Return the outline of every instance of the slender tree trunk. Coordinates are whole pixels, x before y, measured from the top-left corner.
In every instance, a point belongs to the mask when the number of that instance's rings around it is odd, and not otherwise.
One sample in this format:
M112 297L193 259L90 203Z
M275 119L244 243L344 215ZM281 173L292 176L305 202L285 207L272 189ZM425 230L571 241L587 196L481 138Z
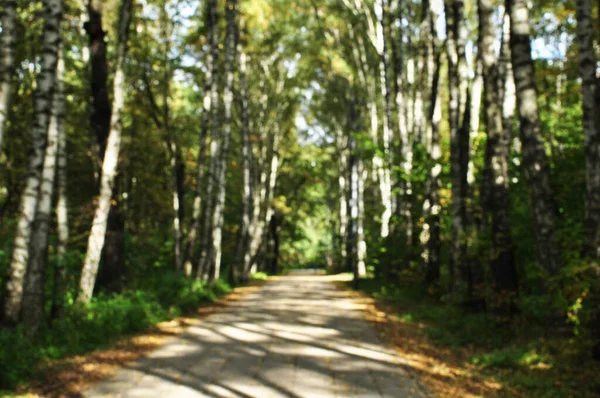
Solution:
M268 64L262 63L263 72L264 72L259 84L259 88L262 93L260 100L258 120L260 124L258 129L259 135L259 140L262 144L261 148L256 150L256 157L255 171L253 181L254 186L253 193L253 204L251 221L249 227L249 236L248 249L244 261L244 266L243 279L247 280L250 273L256 272L256 266L255 262L256 254L260 249L262 232L260 229L260 225L263 212L263 206L266 198L267 190L266 186L267 178L267 157L266 114L269 96L266 89L265 80L269 73Z
M454 272L453 289L458 296L465 298L465 292L471 290L470 282L470 268L466 257L467 253L466 233L468 228L467 196L469 192L468 185L468 177L469 149L470 143L468 125L465 126L467 95L468 74L466 70L465 43L463 1L445 1L447 38L448 76L449 94L450 98L449 109L449 118L451 141L452 206L452 227L453 233L452 242L452 260Z
M56 73L56 87L53 98L52 111L47 136L47 142L38 201L30 247L30 259L24 289L22 308L22 318L27 334L34 335L43 321L44 311L44 293L48 248L48 236L50 225L54 184L57 162L59 130L64 129L64 112L63 89L64 65L61 44L59 51L59 56Z
M342 129L338 127L336 134L336 143L338 154L338 178L339 198L338 213L340 222L339 227L339 245L342 264L345 263L348 254L347 251L348 225L348 213L347 187L348 183L347 179L348 171L348 153L347 155L348 138Z
M502 102L502 114L505 145L507 149L509 158L510 158L510 150L513 140L513 133L516 104L516 95L510 49L510 16L505 12L503 27L503 32L500 56L498 66L500 83L500 99ZM519 137L514 137L516 140Z
M367 251L367 245L365 239L364 223L365 215L365 202L364 200L365 184L367 177L367 172L364 166L363 160L359 157L357 160L357 168L358 174L357 187L358 191L357 204L358 215L357 216L357 226L356 230L357 234L356 238L357 242L357 271L359 278L365 277L367 273L366 269Z
M5 0L0 11L0 26L2 26L2 32L0 38L0 111L0 153L1 153L5 132L6 122L8 117L11 101L13 87L12 82L15 66L15 47L17 39L16 23L17 7L17 0Z
M97 272L104 243L116 174L122 133L122 114L125 98L125 70L124 66L127 53L127 45L130 23L132 16L133 0L123 0L121 8L118 37L117 54L114 83L114 95L111 119L111 126L103 163L99 197L88 242L88 246L79 285L78 301L87 305L91 300L96 280Z
M211 276L211 280L219 279L220 274L222 251L222 232L224 220L224 212L226 193L226 175L229 143L231 134L232 112L234 77L234 73L236 61L237 41L236 37L237 29L237 12L236 10L237 0L227 0L225 5L226 9L227 28L226 39L225 70L226 82L224 96L224 105L225 115L223 137L223 143L220 155L216 199L213 219L212 250L214 258L213 272Z
M201 249L200 261L198 266L196 279L201 280L206 279L213 261L212 244L213 221L214 191L215 180L217 176L219 149L219 107L218 80L216 74L218 67L219 48L218 45L218 25L217 4L216 0L209 0L207 3L207 13L209 30L208 33L210 46L213 76L210 89L211 101L211 132L210 155L210 165L208 175L206 198L206 202L202 232Z
M97 182L100 183L100 177L98 173L102 168L108 138L111 125L111 104L109 98L107 58L107 48L105 40L106 33L103 29L103 4L101 0L89 0L88 5L88 21L84 23L84 29L87 33L89 41L89 53L84 55L89 55L90 67L90 90L92 97L90 113L90 121L91 129L96 141L94 145L97 155L94 169ZM119 283L122 274L124 258L122 254L123 250L124 225L123 216L119 207L119 189L115 183L113 190L103 251L101 255L102 267L100 279L107 285L114 285Z
M442 168L440 163L441 157L440 134L439 130L441 119L441 105L439 85L440 69L440 54L436 27L436 23L442 11L436 7L441 4L433 4L425 0L422 4L423 21L421 25L423 42L425 43L425 63L427 70L424 79L427 83L425 89L429 90L429 103L424 140L427 149L430 169L426 186L426 200L424 204L424 215L425 221L421 240L425 249L423 254L426 261L426 273L425 280L428 285L432 285L438 283L440 272L440 253L441 249L440 226L440 217L441 209L439 192L440 188L440 176Z
M259 131L259 139L263 144L256 156L257 160L257 173L254 192L254 204L252 220L249 230L249 250L245 260L244 279L257 270L257 265L256 261L259 256L264 243L266 223L270 216L271 207L276 181L279 159L279 116L276 116L271 141L267 137L267 107L269 97L265 85L265 78L270 75L270 66L276 59L272 58L261 63L263 70L263 78L260 83L260 87L263 94L260 101L260 111L258 119L261 124ZM277 94L281 94L286 82L281 78L276 89ZM271 142L271 147L270 167L268 163L268 151L269 147L266 143ZM279 115L281 108L277 107L275 114Z
M44 20L42 43L43 48L41 59L41 68L38 76L34 101L34 123L31 130L32 147L28 162L27 175L21 201L12 257L9 270L4 302L3 317L8 323L16 323L19 319L23 297L23 289L30 258L30 253L29 249L32 237L32 227L38 204L40 187L44 162L46 143L46 137L50 120L53 94L56 86L56 72L61 41L62 0L44 0L43 4L44 8L43 14Z
M395 90L395 95L396 107L398 118L398 128L401 157L401 167L403 175L400 181L400 201L399 212L403 222L403 226L408 246L412 246L412 184L411 180L413 156L412 145L410 141L410 133L406 111L408 107L406 103L406 91L404 53L403 33L404 29L403 24L403 6L402 1L397 1L397 16L396 20L397 30L397 35L394 48Z
M246 77L247 71L247 56L240 43L238 45L238 51L240 64L239 73L240 98L242 139L243 177L244 181L243 198L243 212L237 239L234 261L231 268L231 280L233 284L237 283L237 271L240 270L243 272L244 260L247 251L248 237L248 230L252 214L253 197L251 168L252 164L252 155L249 138L248 92Z
M161 36L165 44L164 53L164 71L163 92L162 125L170 158L171 178L171 185L173 209L173 229L174 249L173 258L175 271L182 272L184 263L183 245L184 199L184 190L185 168L180 147L177 142L178 140L171 127L170 104L170 90L172 75L169 54L171 46L171 37L170 19L167 9L168 2L164 1L160 12L161 28Z
M477 152L477 148L475 143L479 134L481 104L483 87L482 68L480 57L478 52L474 67L474 76L472 86L470 92L469 130L470 144L469 152L470 152L467 178L469 187L471 188L471 192L470 196L472 197L474 188L473 187L475 180L475 166L474 162Z
M489 204L489 213L492 219L491 231L492 235L492 245L491 274L497 299L503 301L491 303L493 307L509 310L513 305L518 284L510 225L509 207L508 146L504 138L500 92L503 83L499 77L498 61L494 50L495 32L493 20L494 4L493 0L478 0L480 31L479 45L483 68L485 117L487 136L486 158L489 159L490 187Z
M101 169L110 129L111 113L111 105L109 99L108 79L107 56L107 48L105 40L106 33L103 29L102 16L102 11L103 2L100 0L90 0L88 4L88 21L84 23L84 28L87 33L89 41L90 67L90 89L92 96L92 100L90 112L91 129L96 139L98 147L98 163Z
M531 54L529 11L526 0L507 0L507 8L510 12L511 18L511 55L515 79L517 103L520 125L520 131L522 146L523 169L529 189L530 206L532 214L537 260L552 275L556 274L561 268L561 253L556 236L556 217L557 211L550 182L550 170L542 136L533 60Z
M386 7L385 0L376 0L374 5L375 13L377 19L376 30L376 49L379 56L379 70L381 95L384 101L383 124L383 131L384 165L381 169L380 182L382 185L382 201L384 208L381 218L381 230L380 235L384 238L388 236L390 231L390 220L393 212L392 205L392 185L390 169L388 168L392 165L391 149L393 126L393 122L391 114L391 85L389 71L389 61L387 40L385 35L386 29Z
M67 289L67 279L66 256L69 237L68 210L67 185L67 149L66 134L64 126L64 119L59 118L58 131L58 137L57 182L57 202L56 206L57 228L58 232L56 248L56 267L54 276L53 293L51 312L51 319L62 318L64 313L64 299ZM58 89L60 90L56 100L63 102L54 105L64 112L64 83L60 79L59 74L59 84Z
M600 257L600 130L600 113L597 107L598 90L600 90L597 75L597 61L594 47L593 30L591 23L592 13L591 0L577 0L576 4L577 28L577 36L579 47L580 74L582 79L583 122L586 156L586 188L585 241L587 254L595 258Z
M433 78L431 97L430 114L429 118L430 122L429 130L430 148L429 154L431 163L431 167L428 178L429 180L429 196L430 206L428 210L427 224L429 235L427 253L427 265L426 284L432 285L438 282L440 274L440 255L441 251L440 220L441 207L440 200L440 177L442 169L441 162L441 151L439 126L442 118L441 109L441 101L439 89L440 55L435 54L436 61Z
M193 274L193 260L197 237L199 232L202 207L202 199L204 192L205 162L207 138L209 127L209 117L211 113L212 102L211 89L215 75L215 71L213 70L214 64L212 60L213 51L206 51L206 60L207 70L205 76L205 81L203 105L202 123L200 137L197 170L197 184L193 207L192 220L188 232L185 253L184 273L189 277ZM207 30L210 36L212 19L207 17Z

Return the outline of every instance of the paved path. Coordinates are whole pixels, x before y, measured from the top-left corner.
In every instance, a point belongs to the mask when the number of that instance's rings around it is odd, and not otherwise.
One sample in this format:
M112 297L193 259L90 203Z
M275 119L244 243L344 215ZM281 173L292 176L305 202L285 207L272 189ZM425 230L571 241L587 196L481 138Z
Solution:
M263 288L203 319L195 326L191 326L185 333L170 340L160 349L119 371L116 376L95 385L83 392L83 397L182 397L248 398L295 397L420 397L424 395L413 377L408 374L402 360L394 350L382 344L372 326L363 319L359 305L322 276L298 275L279 278L266 284Z

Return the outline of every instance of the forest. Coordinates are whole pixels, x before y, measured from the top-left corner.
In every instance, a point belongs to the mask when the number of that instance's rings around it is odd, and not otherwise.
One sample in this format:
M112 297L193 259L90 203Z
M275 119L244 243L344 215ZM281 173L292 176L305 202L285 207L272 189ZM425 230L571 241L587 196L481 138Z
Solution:
M345 286L381 302L394 319L425 328L425 338L470 372L450 379L494 380L499 389L456 393L430 386L440 396L512 396L579 397L600 395L600 137L600 3L587 0L1 0L0 13L0 391L28 391L46 364L109 347L124 336L142 333L158 323L184 315L254 280L309 267L353 275Z

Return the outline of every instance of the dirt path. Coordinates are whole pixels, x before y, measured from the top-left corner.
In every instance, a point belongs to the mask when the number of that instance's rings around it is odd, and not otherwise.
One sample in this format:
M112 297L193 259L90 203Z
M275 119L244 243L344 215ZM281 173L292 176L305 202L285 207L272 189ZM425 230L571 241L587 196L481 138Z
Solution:
M97 383L83 392L83 397L215 397L219 398L238 397L272 398L281 397L425 397L423 390L407 369L402 358L391 348L381 343L374 328L363 318L361 305L346 292L337 289L332 282L334 278L324 276L296 275L276 278L243 299L210 315L187 329L185 333L171 339L159 349L122 369L113 378Z

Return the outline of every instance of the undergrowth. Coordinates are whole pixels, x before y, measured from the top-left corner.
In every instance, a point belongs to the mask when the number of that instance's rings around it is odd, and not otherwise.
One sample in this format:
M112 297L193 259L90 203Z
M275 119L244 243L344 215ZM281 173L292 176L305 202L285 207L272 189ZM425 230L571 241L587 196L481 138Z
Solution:
M444 355L449 355L465 369L475 369L482 377L496 380L504 386L501 396L516 396L515 391L534 397L575 397L600 396L600 381L597 377L600 371L600 365L591 359L586 341L573 334L567 335L551 330L545 324L528 321L524 315L516 316L509 324L490 313L473 311L441 300L428 294L426 290L416 284L395 285L383 284L375 279L362 279L358 289L381 301L392 305L393 315L402 323L416 325L421 334L439 348L440 357L444 360Z
M122 336L138 333L162 321L193 311L201 304L213 301L231 290L228 284L220 280L210 284L190 280L179 274L171 272L160 272L148 278L142 283L129 290L116 294L101 294L94 298L90 304L84 307L71 303L66 310L64 318L53 321L51 325L45 325L38 335L33 339L26 337L20 328L0 330L0 388L10 389L36 377L41 363L91 351L109 346Z

